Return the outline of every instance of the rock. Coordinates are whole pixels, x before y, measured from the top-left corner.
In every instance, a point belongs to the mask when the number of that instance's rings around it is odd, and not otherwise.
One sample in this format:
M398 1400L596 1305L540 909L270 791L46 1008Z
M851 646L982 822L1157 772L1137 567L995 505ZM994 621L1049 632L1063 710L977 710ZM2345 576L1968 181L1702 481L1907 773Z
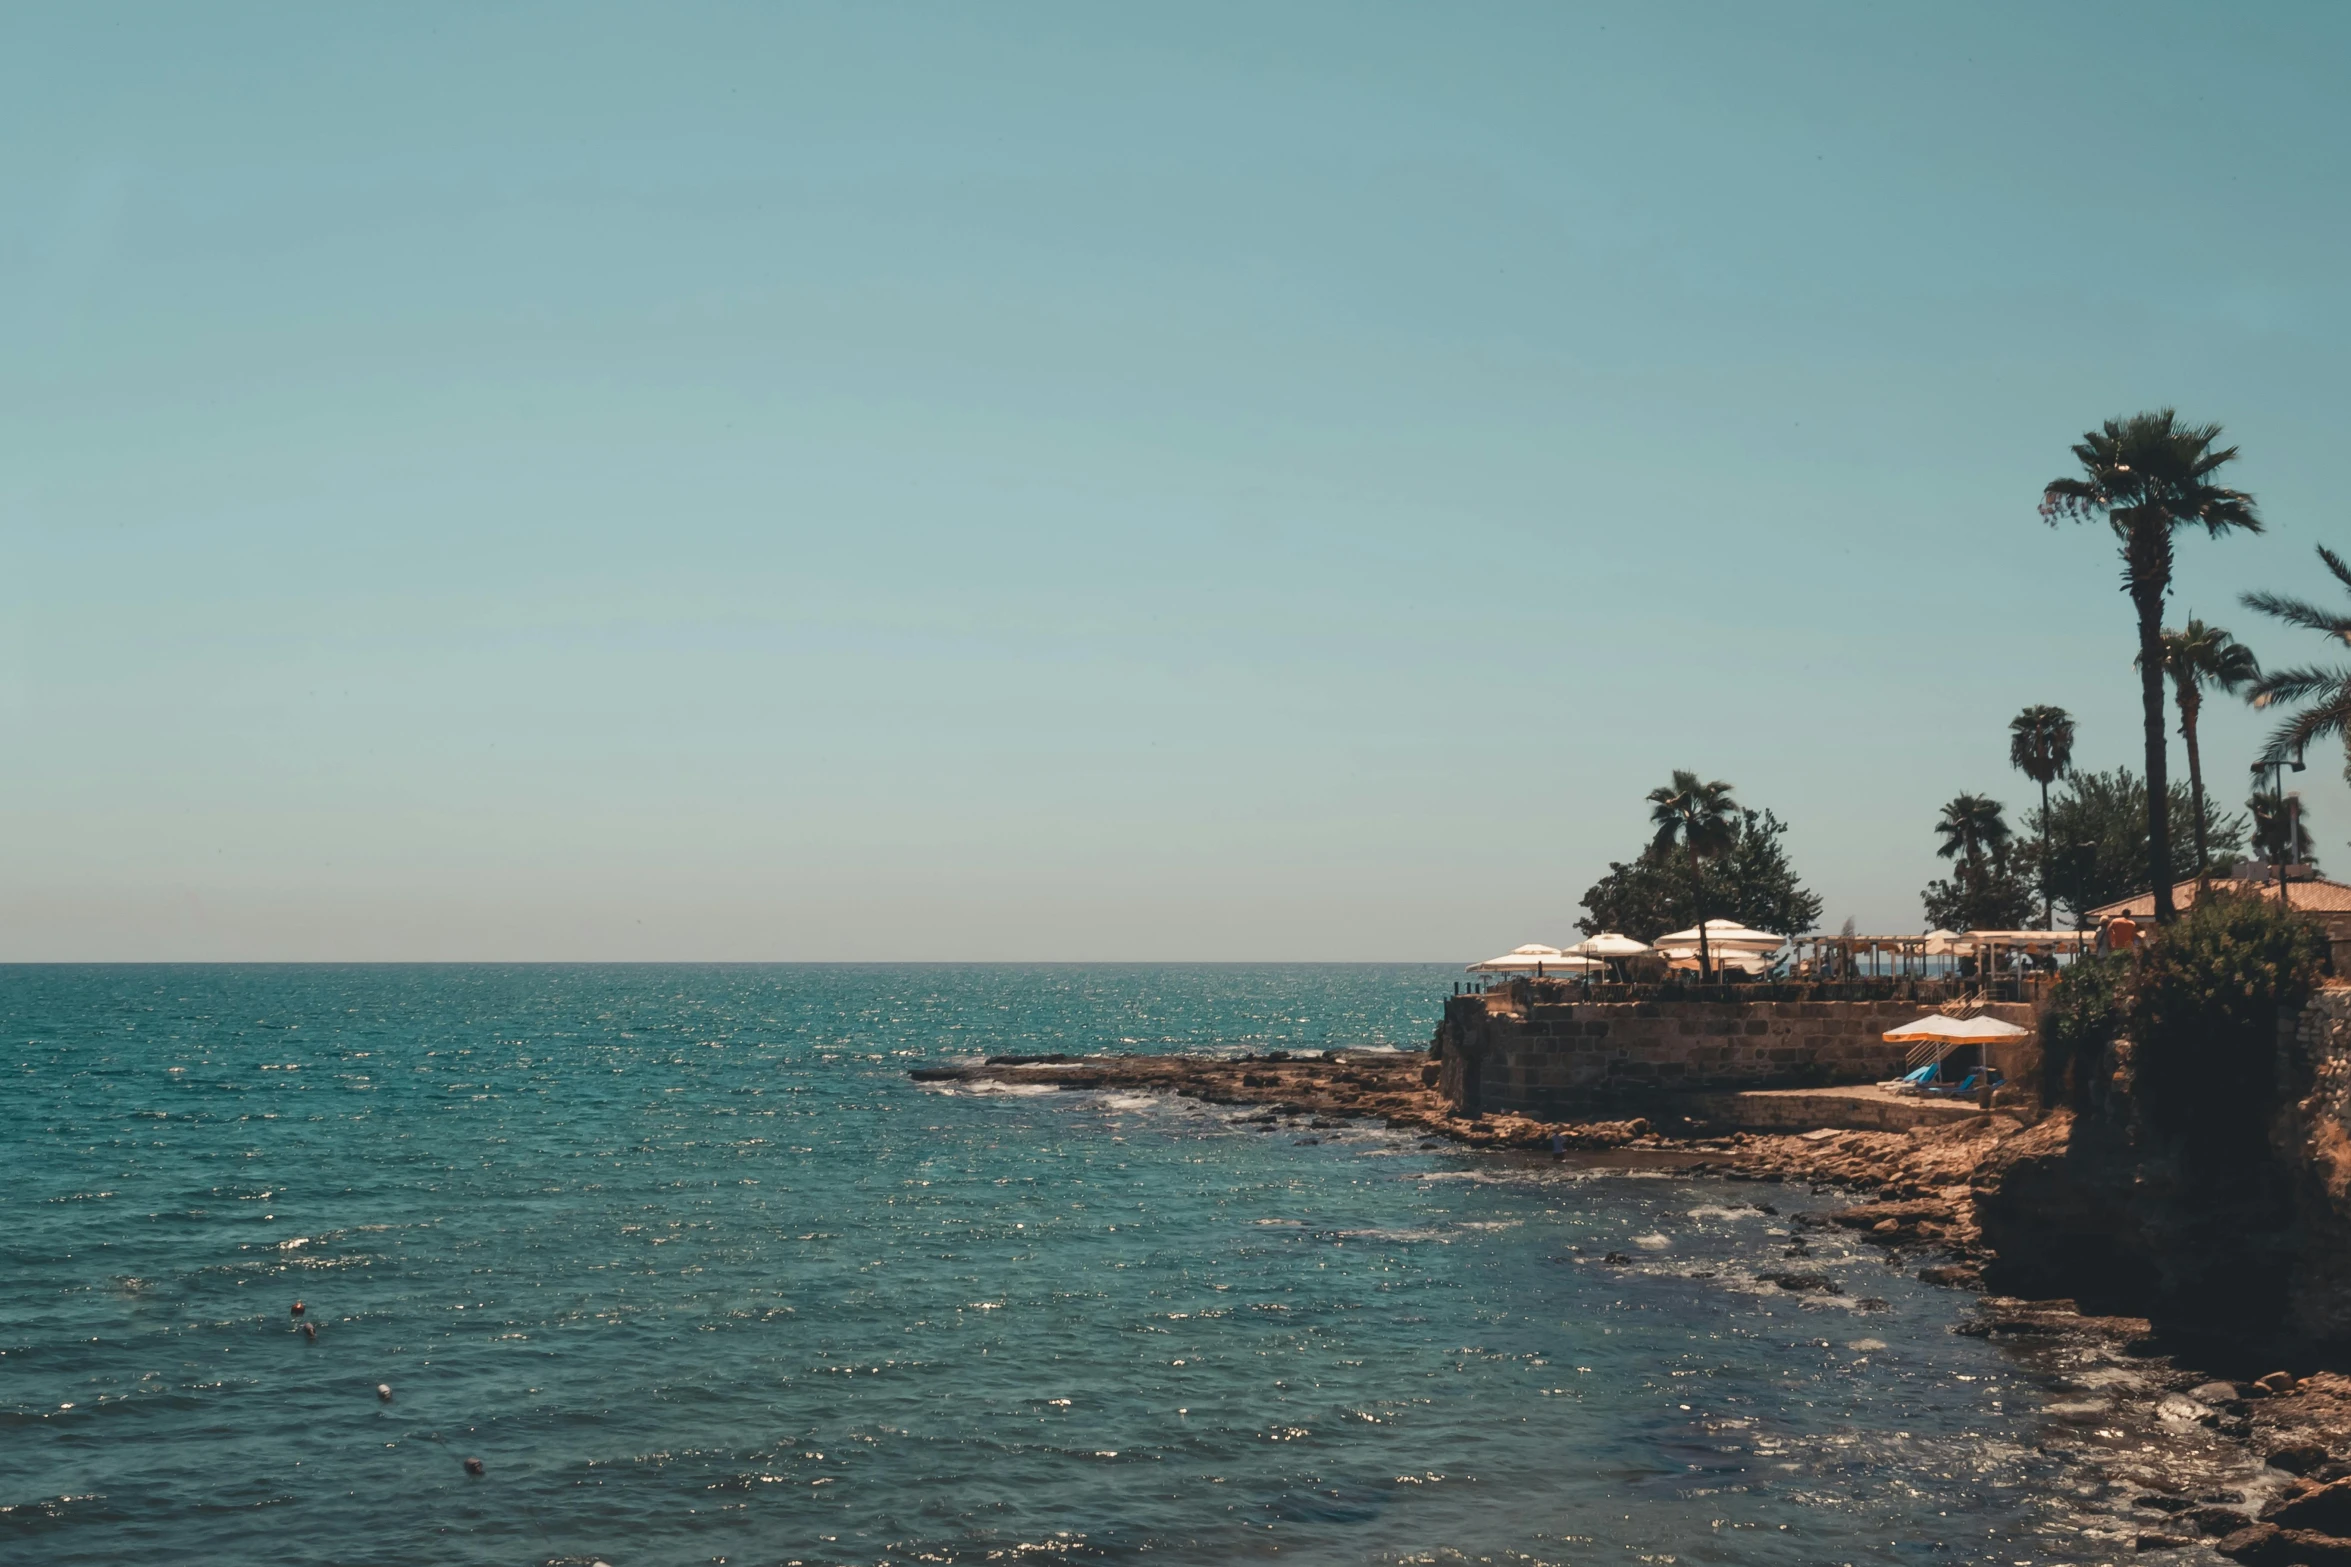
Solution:
M2137 1535L2134 1548L2139 1551L2178 1548L2193 1544L2192 1538L2154 1532Z
M2329 1456L2324 1446L2312 1441L2301 1441L2287 1443L2272 1449L2266 1457L2270 1466L2298 1475L2307 1474L2317 1469L2327 1462Z
M1924 1268L1917 1274L1921 1281L1932 1285L1961 1288L1981 1287L1981 1276L1978 1269L1964 1265L1943 1265Z
M2209 1537L2226 1537L2252 1522L2244 1512L2225 1506L2207 1504L2186 1508L2174 1515L2177 1522L2195 1529L2199 1534Z
M2258 1379L2254 1385L2273 1396L2291 1389L2295 1380L2291 1372L2281 1370L2269 1374Z
M2271 1511L2269 1520L2282 1528L2317 1532L2329 1535L2351 1535L2351 1480L2339 1480L2318 1487L2283 1503Z
M1782 1289L1794 1292L1816 1292L1840 1295L1844 1293L1842 1287L1827 1274L1819 1272L1782 1271L1757 1275L1762 1282L1775 1284Z
M2279 1539L2283 1548L2277 1560L2299 1567L2351 1567L2351 1539L2300 1529L2282 1530Z
M1602 1261L1604 1265L1617 1266L1629 1266L1632 1260L1628 1255L1618 1251L1610 1251L1603 1256Z
M2283 1531L2273 1523L2254 1523L2219 1540L2214 1547L2220 1554L2233 1560L2252 1564L2256 1567L2270 1567L2287 1561Z
M1890 1236L1899 1233L1901 1226L1899 1220L1888 1218L1878 1222L1870 1227L1871 1234Z
M2234 1383L2216 1380L2199 1384L2189 1390L2189 1396L2206 1405L2217 1405L2235 1402L2238 1398L2238 1389Z
M477 1457L467 1457L463 1462L464 1470L468 1475L478 1477L485 1473L485 1467L482 1460Z

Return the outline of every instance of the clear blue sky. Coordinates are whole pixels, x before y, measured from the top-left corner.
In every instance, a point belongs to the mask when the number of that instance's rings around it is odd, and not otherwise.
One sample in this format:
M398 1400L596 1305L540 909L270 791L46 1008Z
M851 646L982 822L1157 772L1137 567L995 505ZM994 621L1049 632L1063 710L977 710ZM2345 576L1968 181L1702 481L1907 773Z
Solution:
M1569 931L1581 890L1643 837L1642 793L1684 765L1780 811L1828 922L1915 931L1938 803L1965 788L2025 804L2003 726L2027 702L2073 708L2085 764L2137 763L2130 613L2104 531L2043 527L2034 502L2086 424L2163 401L2228 425L2272 533L2181 549L2179 605L2242 630L2271 661L2324 653L2235 607L2246 586L2314 590L2312 542L2351 548L2351 508L2327 477L2351 418L2344 282L2351 259L2351 10L2331 6L1322 6L19 7L0 38L0 958L1467 958ZM2305 775L2323 859L2351 867L2351 804L2331 755ZM2260 721L2218 704L2208 765L2235 799Z

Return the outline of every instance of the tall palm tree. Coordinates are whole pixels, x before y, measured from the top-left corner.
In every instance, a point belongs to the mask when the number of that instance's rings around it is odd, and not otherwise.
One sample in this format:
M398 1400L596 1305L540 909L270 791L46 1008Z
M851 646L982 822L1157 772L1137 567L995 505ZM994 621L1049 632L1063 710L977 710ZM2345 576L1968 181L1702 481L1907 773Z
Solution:
M1647 798L1652 807L1651 820L1656 827L1655 846L1663 851L1679 843L1688 857L1696 909L1701 973L1707 980L1712 977L1701 861L1721 857L1735 846L1739 809L1732 797L1733 785L1725 781L1702 782L1694 772L1679 769L1673 770L1670 784L1652 790Z
M2084 477L2059 477L2045 487L2040 509L2046 521L2106 519L2118 538L2124 563L2123 584L2137 613L2146 777L2149 793L2149 866L2155 918L2165 924L2177 917L2171 898L2162 621L2172 571L2174 531L2200 524L2214 537L2232 530L2259 533L2262 526L2251 495L2212 482L2213 475L2239 455L2237 447L2219 447L2220 425L2184 425L2171 408L2106 421L2072 448Z
M2022 710L2010 724L2010 764L2037 783L2041 793L2041 839L2040 876L2046 928L2054 930L2053 898L2049 878L2049 786L2069 770L2075 730L2074 720L2066 710L2052 705L2035 705Z
M2253 705L2263 709L2279 702L2302 702L2308 704L2288 718L2273 732L2262 756L2267 764L2299 756L2310 741L2332 735L2342 740L2346 751L2345 778L2351 781L2351 667L2305 667L2272 671L2256 680L2248 692ZM2243 604L2270 617L2351 643L2351 613L2332 612L2304 600L2265 592L2243 594ZM2351 564L2321 544L2317 552L2331 574L2347 589L2351 589Z
M1943 840L1937 852L1941 857L1962 859L1971 877L1981 875L1987 852L1996 858L2002 855L2012 835L2001 802L1980 794L1964 793L1947 802L1935 827Z
M2190 771L2190 797L2194 812L2193 831L2199 887L2208 884L2207 803L2203 788L2197 725L2204 686L2209 684L2229 694L2261 678L2255 654L2226 631L2192 617L2181 630L2163 632L2164 671L2173 681Z

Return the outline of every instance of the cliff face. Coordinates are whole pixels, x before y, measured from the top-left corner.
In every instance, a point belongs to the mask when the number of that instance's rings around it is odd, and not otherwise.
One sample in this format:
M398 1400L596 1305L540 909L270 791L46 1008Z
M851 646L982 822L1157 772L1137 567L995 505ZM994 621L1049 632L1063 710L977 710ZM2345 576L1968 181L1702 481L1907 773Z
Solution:
M2260 1155L2220 1166L2151 1128L2133 1092L2129 1043L2117 1043L2081 1086L2074 1107L2011 1139L1980 1170L1974 1182L1978 1220L1997 1260L1986 1270L1986 1284L2005 1293L2074 1297L2087 1309L2144 1313L2171 1333L2249 1343L2351 1345L2351 989L2323 990L2279 1029L2277 1066L2283 1099Z

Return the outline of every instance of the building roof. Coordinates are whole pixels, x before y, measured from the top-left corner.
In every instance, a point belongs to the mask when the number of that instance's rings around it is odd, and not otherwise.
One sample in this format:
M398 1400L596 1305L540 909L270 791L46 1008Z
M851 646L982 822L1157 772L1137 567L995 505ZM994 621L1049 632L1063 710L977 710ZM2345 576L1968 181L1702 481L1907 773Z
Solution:
M2351 885L2320 878L2288 882L2287 901L2292 908L2314 912L2351 912ZM2152 919L2152 893L2142 892L2088 911L2087 920L2092 923L2127 914L2134 920ZM2279 894L2275 880L2214 878L2210 884L2215 891L2249 892L2273 899ZM2183 910L2193 905L2199 885L2193 879L2177 883L2171 891L2175 908Z

